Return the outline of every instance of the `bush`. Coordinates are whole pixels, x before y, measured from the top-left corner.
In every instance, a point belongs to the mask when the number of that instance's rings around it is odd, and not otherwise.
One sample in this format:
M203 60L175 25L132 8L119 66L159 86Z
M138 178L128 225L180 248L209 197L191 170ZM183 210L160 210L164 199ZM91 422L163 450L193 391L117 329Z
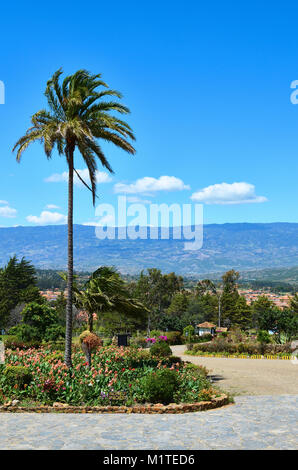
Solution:
M137 336L130 339L130 345L139 348L144 348L148 346L147 341L146 343L146 338L141 336Z
M25 349L23 350L34 348L39 348L40 346L40 342L38 341L24 341L20 340L17 336L12 335L7 337L4 340L4 345L6 349L10 349L14 350L19 349Z
M268 332L268 331L263 330L259 330L257 336L258 343L259 342L263 344L267 344L271 342L271 338L269 333Z
M227 338L228 336L228 332L227 331L223 331L219 333L218 336L218 337Z
M180 364L182 363L182 359L178 356L171 356L166 359L166 362L168 365L177 364L177 363Z
M57 340L59 341L54 341L50 342L47 344L45 344L45 347L51 351L57 351L64 352L65 350L65 344L64 340ZM75 345L72 345L73 349Z
M162 341L154 343L151 347L150 350L151 357L152 356L156 356L161 358L164 357L168 357L172 355L172 352L170 347L166 341Z
M15 335L7 335L3 340L5 348L13 349L15 349L11 346L18 342L20 342L17 336Z
M10 387L15 387L20 389L24 389L26 387L25 386L29 385L32 380L32 375L28 369L28 368L21 366L7 366L5 370L4 369L5 384L9 386Z
M239 353L239 354L258 355L263 355L267 354L270 355L291 353L291 347L290 343L282 345L251 342L230 343L222 339L218 339L211 342L211 343L188 345L187 349L192 350L194 354L199 351L204 352L215 353L219 352L220 353L234 354Z
M60 325L56 324L57 325L53 325L48 328L47 329L44 336L45 341L56 341L62 338L62 339L65 338L65 328Z
M180 331L169 331L165 333L163 333L167 336L167 340L168 344L172 345L176 345L181 344L183 343L182 339L182 335Z
M153 330L151 331L150 332L150 336L153 337L157 337L163 334L162 333L160 330Z
M188 326L183 329L183 336L189 340L194 336L195 329L193 329L195 328L191 325Z
M211 341L213 338L213 337L210 333L206 333L200 336L197 336L195 339L195 343L202 343Z
M194 363L188 363L184 366L186 370L190 370L196 375L200 376L207 377L209 372L208 369L203 366L192 364Z
M152 403L159 403L168 404L173 401L174 394L178 387L178 379L177 374L174 370L166 369L158 370L148 375L144 381L144 395L146 400Z
M26 324L21 323L16 326L10 328L9 333L12 335L17 337L18 341L26 342L35 341L39 341L41 340L41 336L37 328L30 326Z

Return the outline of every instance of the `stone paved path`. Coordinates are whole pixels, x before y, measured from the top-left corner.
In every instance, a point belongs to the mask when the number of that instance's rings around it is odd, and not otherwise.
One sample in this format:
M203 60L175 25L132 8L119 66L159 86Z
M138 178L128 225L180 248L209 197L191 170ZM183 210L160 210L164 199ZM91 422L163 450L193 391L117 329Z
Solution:
M298 449L298 395L285 395L283 396L245 396L235 397L236 404L215 410L181 415L137 415L50 414L22 414L0 413L0 449L93 449L120 450L155 449L169 450L236 449Z

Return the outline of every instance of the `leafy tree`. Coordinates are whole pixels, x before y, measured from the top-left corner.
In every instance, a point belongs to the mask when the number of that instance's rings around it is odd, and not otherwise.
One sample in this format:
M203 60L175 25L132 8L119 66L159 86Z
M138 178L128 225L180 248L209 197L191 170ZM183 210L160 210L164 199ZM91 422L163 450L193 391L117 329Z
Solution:
M163 275L159 269L153 268L147 270L147 275L142 271L140 276L135 286L134 293L149 310L147 330L149 336L151 327L156 328L166 310L170 305L174 294L181 291L183 287L183 278L173 273Z
M252 317L252 312L251 307L247 304L246 300L243 296L239 296L236 302L235 310L234 314L232 318L233 322L233 325L237 325L243 329L249 329L251 325Z
M198 282L195 289L195 290L198 297L203 297L206 301L207 296L213 295L217 298L218 312L218 325L220 328L221 324L221 314L222 294L222 290L214 284L211 280L207 279Z
M18 304L33 301L43 302L36 284L35 269L31 263L23 258L19 262L16 256L12 256L9 260L6 266L0 270L0 327L6 327L9 321L10 312L17 307Z
M51 305L55 310L59 324L62 326L66 325L65 324L66 310L66 306L67 302L65 297L64 292L60 292L60 293L54 302L51 303Z
M21 339L25 341L46 339L46 335L52 327L58 326L58 319L56 313L54 309L45 304L40 304L35 302L31 302L23 309L22 314L22 322L18 325L10 329L10 334L17 335Z
M171 315L175 315L182 316L185 311L186 311L189 304L189 298L185 292L179 292L173 296L171 303L169 307L166 312L167 314Z
M239 301L239 294L237 288L237 282L240 276L240 274L234 270L230 270L225 273L222 277L223 286L222 299L222 315L224 324L228 325L231 324L233 325L235 323L235 319L237 308L237 304Z
M32 302L27 305L22 312L22 322L35 328L40 332L40 337L43 337L47 329L58 323L58 319L55 310L50 307L46 305L41 305L35 302Z
M293 297L291 298L290 303L290 308L294 313L298 314L298 293L295 293Z
M276 322L276 309L273 303L266 295L259 296L257 300L253 302L252 307L252 327L259 327L259 329L268 331L269 330L274 330Z
M68 167L68 264L65 357L65 364L71 368L72 316L73 294L73 183L75 173L79 179L92 193L93 204L95 205L97 160L111 173L112 169L96 139L100 139L110 142L134 155L135 150L126 138L135 139L132 130L126 122L117 118L111 113L118 112L124 114L129 113L129 109L118 102L101 100L109 96L121 98L121 94L114 90L109 89L106 83L102 81L101 74L92 75L85 70L80 70L72 75L68 76L60 84L60 78L63 72L60 68L48 82L45 93L48 104L48 110L43 109L34 114L31 119L33 125L27 131L25 135L18 140L13 150L17 150L17 161L20 161L23 152L32 142L39 141L43 143L46 156L50 160L54 148L56 147L59 154L65 156ZM76 169L74 162L74 154L76 149L79 151L87 167L90 181L90 187L83 179Z
M271 309L265 310L259 315L258 320L258 326L260 330L271 331L275 333L278 333L279 329L279 325L278 324L280 316L280 310L276 307L272 307Z

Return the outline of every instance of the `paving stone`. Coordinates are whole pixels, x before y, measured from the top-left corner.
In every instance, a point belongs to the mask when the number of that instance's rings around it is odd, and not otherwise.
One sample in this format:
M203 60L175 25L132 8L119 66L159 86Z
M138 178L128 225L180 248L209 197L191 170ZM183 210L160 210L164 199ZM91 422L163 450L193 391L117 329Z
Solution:
M22 414L0 413L0 428L6 432L0 434L0 449L11 449L112 449L126 450L139 449L193 450L216 449L298 449L298 395L267 396L245 396L236 397L234 405L210 411L175 415L153 415L139 414L131 415L45 414L26 413Z

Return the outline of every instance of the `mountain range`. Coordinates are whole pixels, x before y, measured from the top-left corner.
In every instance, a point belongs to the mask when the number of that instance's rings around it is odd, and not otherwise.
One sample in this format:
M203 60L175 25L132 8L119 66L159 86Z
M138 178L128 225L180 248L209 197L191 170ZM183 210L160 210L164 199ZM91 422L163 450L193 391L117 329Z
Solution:
M74 225L74 262L76 270L92 270L101 265L115 265L122 273L135 274L146 268L156 267L165 272L173 271L185 275L201 275L212 272L223 272L231 268L243 271L251 271L269 268L280 268L298 265L298 223L228 223L224 224L212 224L204 226L203 245L201 249L196 251L184 251L184 240L174 239L171 229L169 239L149 240L151 239L100 240L96 237L95 226ZM63 225L49 226L21 226L5 228L0 228L0 266L4 265L11 256L16 255L31 260L36 267L47 269L65 269L67 253L67 226Z

